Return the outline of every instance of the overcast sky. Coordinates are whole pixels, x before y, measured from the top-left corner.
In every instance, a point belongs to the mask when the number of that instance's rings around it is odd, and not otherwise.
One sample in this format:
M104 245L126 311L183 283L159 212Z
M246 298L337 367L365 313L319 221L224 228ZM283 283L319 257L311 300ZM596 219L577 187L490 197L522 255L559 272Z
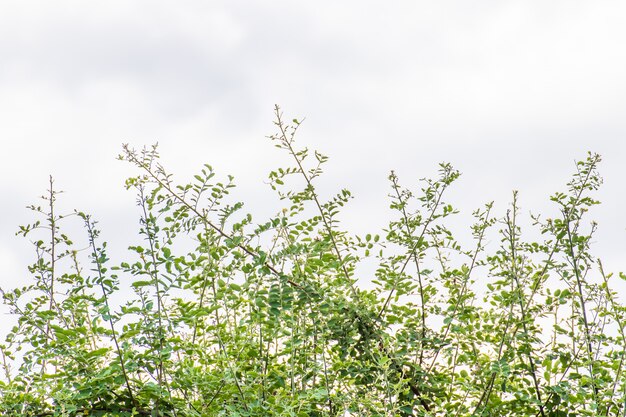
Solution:
M405 185L418 186L417 179L435 174L438 161L448 161L464 173L452 195L455 204L468 212L495 198L502 215L513 189L518 189L523 210L542 211L550 194L562 188L574 168L574 161L593 151L604 155L601 170L606 181L599 197L604 203L589 216L599 221L596 249L611 269L625 269L626 229L624 181L626 177L626 1L464 1L205 1L59 1L3 0L0 4L0 190L2 205L0 220L0 286L10 287L27 281L26 265L34 255L25 240L14 236L17 226L33 219L25 207L46 191L49 174L64 191L60 206L88 211L99 219L105 238L122 250L133 241L138 219L132 194L124 190L123 180L135 171L115 159L125 141L137 147L159 141L165 164L182 178L206 161L223 174L234 174L249 211L263 213L269 188L264 184L266 173L282 159L265 137L273 132L273 104L280 104L288 118L305 118L299 141L330 156L325 185L348 187L356 195L344 223L360 231L385 225L388 171L395 169Z

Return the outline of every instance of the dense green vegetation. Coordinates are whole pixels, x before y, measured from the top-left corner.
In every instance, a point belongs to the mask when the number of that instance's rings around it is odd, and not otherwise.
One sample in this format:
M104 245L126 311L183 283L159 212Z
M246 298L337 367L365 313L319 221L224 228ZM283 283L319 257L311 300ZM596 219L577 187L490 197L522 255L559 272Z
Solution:
M439 176L406 189L395 174L390 174L390 206L395 214L381 234L358 236L340 228L340 210L352 198L346 189L322 201L314 186L327 157L297 146L294 138L300 122L286 123L277 107L276 134L270 138L289 158L289 164L268 174L271 187L283 201L276 215L258 224L231 196L232 178L219 179L208 164L188 183L178 184L160 163L156 147L137 151L125 145L120 158L137 167L137 176L127 179L126 187L136 192L140 224L125 262L110 262L95 221L87 213L59 214L55 208L58 195L52 184L43 204L31 207L38 219L18 232L34 243L36 259L29 269L33 280L22 287L3 290L3 299L17 319L1 349L4 373L0 380L0 414L10 416L514 416L616 416L625 414L624 307L616 298L612 277L588 251L595 224L584 219L588 209L598 203L592 195L602 182L596 169L601 158L592 154L580 162L564 190L550 197L560 216L525 220L537 241L525 237L516 193L506 213L495 213L490 203L475 211L463 246L447 226L457 211L445 198L460 174L448 164L440 164ZM82 222L87 238L63 233L68 222Z

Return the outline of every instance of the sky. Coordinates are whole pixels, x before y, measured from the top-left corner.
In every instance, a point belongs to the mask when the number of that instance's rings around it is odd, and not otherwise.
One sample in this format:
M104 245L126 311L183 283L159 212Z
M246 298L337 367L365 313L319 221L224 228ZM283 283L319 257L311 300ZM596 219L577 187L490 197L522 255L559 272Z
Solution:
M28 242L14 235L18 226L34 220L26 207L46 191L50 174L61 194L59 205L66 213L76 208L93 214L115 254L121 254L134 239L138 216L133 194L124 190L124 179L136 172L116 158L125 142L137 148L158 142L166 166L182 180L206 163L211 163L219 174L236 176L238 194L252 213L270 214L277 206L268 199L267 172L286 161L265 137L273 133L273 106L279 103L287 118L304 119L298 143L331 156L320 189L349 188L355 196L343 221L347 228L361 232L382 228L389 217L387 175L394 168L403 184L418 189L420 178L435 175L439 161L450 162L464 174L449 199L466 213L493 199L501 215L506 210L513 189L519 190L521 207L525 213L546 210L550 193L563 189L577 161L591 151L604 156L600 170L606 180L597 197L604 203L589 215L599 223L594 249L609 270L625 270L626 226L624 185L626 146L626 2L620 1L393 1L199 1L60 1L4 0L0 3L0 265L0 287L8 288L28 282L27 264L34 259Z

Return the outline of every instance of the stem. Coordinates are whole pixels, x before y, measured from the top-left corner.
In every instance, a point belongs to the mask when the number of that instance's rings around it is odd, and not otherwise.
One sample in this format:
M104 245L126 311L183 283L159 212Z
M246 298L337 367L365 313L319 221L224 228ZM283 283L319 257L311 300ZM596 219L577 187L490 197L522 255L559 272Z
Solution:
M518 274L518 269L516 260L517 256L516 251L517 243L518 239L516 233L517 227L516 223L517 205L517 192L514 192L513 197L513 215L512 220L507 212L507 220L509 243L511 251L511 272L517 287L518 299L521 315L521 320L523 328L525 334L528 334L526 309L524 305L524 295L522 286L521 286ZM545 417L544 405L543 405L539 383L536 374L536 366L532 354L530 341L529 341L527 356L529 361L531 378L533 379L534 386L540 412L542 417Z
M608 283L608 277L605 275L601 261L598 259L599 270L604 282L607 299L611 304L611 309L614 313L614 318L617 323L622 342L624 345L626 342L626 335L624 329L624 324L617 313L618 309L614 297L609 288ZM622 373L626 350L626 346L623 345L619 365L616 372L615 379L611 391L611 398L615 395L616 390L619 379ZM606 412L607 417L613 403L609 402Z
M436 199L432 209L419 237L409 250L409 253L413 255L413 256L408 256L400 269L399 274L403 273L408 265L408 264L413 257L416 256L416 250L423 240L422 239L426 232L428 227L432 221L435 215L436 210L439 206L442 197L447 187L447 184L444 184ZM390 293L385 302L378 315L379 319L387 307L390 301L395 288L393 288ZM421 285L421 275L419 272L419 267L416 259L416 266L418 269L418 277L420 286L420 290L422 298L422 306L423 304L423 293Z
M159 363L158 369L159 371L157 376L159 384L162 385L163 379L163 368L164 370L162 353L164 340L164 334L162 320L162 303L161 292L158 277L157 261L154 248L154 236L151 230L150 219L149 220L145 202L146 204L143 187L139 187L139 199L143 214L143 218L146 229L146 234L150 249L150 255L152 259L152 263L153 267L151 273L154 282L157 300L157 317L159 333L158 335L159 341Z
M582 282L578 265L578 257L575 255L570 225L569 221L566 222L567 241L575 275L582 315L585 334L586 345L588 356L590 377L592 380L592 384L594 395L594 399L597 404L598 398L598 388L594 378L594 367L593 352L589 322L587 317L586 304L583 293Z
M49 272L50 281L49 286L49 297L50 297L48 309L52 312L55 301L54 291L55 289L55 272L56 252L55 254L56 246L56 230L57 228L54 207L55 199L55 193L53 187L53 179L51 175L49 177L49 194L48 198L49 204L49 208L48 219L50 227L50 259L51 257ZM45 333L48 340L50 337L50 319L48 319L46 325ZM46 369L47 363L45 357L42 362L41 373L43 375Z
M275 113L277 120L275 124L277 125L281 133L281 140L287 147L289 152L293 157L298 165L299 171L302 175L308 187L311 191L312 198L318 209L327 232L330 238L335 252L337 256L343 272L353 295L358 299L358 295L347 270L337 243L331 226L324 211L313 186L311 180L304 169L300 159L296 154L287 135L286 128L282 120L279 107L276 104L275 109Z
M475 267L478 259L478 255L482 248L482 244L487 226L489 225L489 217L492 207L492 203L487 205L487 209L484 216L484 220L480 228L480 232L477 243L476 248L472 257L471 263L465 278L460 292L452 312L452 318L454 318L461 305L462 300L468 287L469 278ZM428 369L428 373L434 368L438 356L443 347L439 347L434 354L433 359ZM445 329L443 335L442 340L446 339L452 327L452 320L450 320Z
M471 415L471 416L475 416L477 412L481 407L483 402L487 401L488 398L491 393L496 375L496 371L492 372L489 380L482 394ZM511 324L512 320L513 312L513 308L511 304L505 328L502 334L498 350L498 362L502 359L504 352L504 344L507 337L511 340L513 338L508 334L508 330ZM457 416L459 415L457 412Z
M89 241L92 251L92 255L97 268L98 278L103 295L107 312L109 317L107 321L111 330L112 337L116 350L128 394L133 405L137 406L138 405L131 388L129 378L124 363L122 351L119 344L111 315L110 314L110 309L108 299L108 295L103 282L102 267L95 244L95 234L93 228L93 224L90 220L89 216L84 215L84 218L89 237Z
M248 247L233 240L233 236L229 234L209 220L206 214L190 204L182 197L175 192L169 185L156 175L154 173L149 166L138 159L128 147L127 145L123 145L123 148L126 152L128 160L143 169L156 183L170 194L173 198L193 212L205 225L214 230L221 236L227 240L233 241L238 248L253 258L259 258L258 254ZM283 277L283 274L267 261L264 261L263 266L269 269L274 274L279 277ZM301 288L299 284L288 278L287 282L294 287Z

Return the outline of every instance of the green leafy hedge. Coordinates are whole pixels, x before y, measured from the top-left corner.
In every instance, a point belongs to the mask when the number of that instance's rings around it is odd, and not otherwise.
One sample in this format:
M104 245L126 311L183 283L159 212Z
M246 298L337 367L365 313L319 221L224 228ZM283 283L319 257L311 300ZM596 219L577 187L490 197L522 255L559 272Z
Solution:
M17 416L622 416L625 412L624 344L624 306L617 298L612 280L588 249L596 226L583 218L596 201L592 195L602 182L596 170L600 157L592 154L580 162L565 189L550 197L561 215L550 219L532 218L532 231L541 238L529 241L522 232L516 193L506 213L495 214L490 203L474 212L474 224L467 226L473 243L461 245L447 225L457 209L446 201L446 193L460 175L448 164L441 164L438 178L424 180L416 189L403 187L394 172L390 176L390 206L394 214L382 234L358 236L340 228L339 213L352 196L346 189L323 201L314 186L328 157L294 144L299 122L286 123L277 107L273 143L287 154L291 163L270 173L269 182L284 206L274 217L257 224L229 194L234 186L231 176L220 180L208 164L188 183L177 183L159 162L156 146L138 151L124 145L122 159L137 167L138 176L127 179L126 188L136 191L140 225L125 262L111 263L94 220L86 213L57 214L57 193L52 184L41 206L31 206L38 220L18 232L33 242L37 258L29 268L32 280L24 286L2 292L16 320L1 349L4 374L0 380L0 415ZM63 232L68 222L82 222L86 235L75 242Z

